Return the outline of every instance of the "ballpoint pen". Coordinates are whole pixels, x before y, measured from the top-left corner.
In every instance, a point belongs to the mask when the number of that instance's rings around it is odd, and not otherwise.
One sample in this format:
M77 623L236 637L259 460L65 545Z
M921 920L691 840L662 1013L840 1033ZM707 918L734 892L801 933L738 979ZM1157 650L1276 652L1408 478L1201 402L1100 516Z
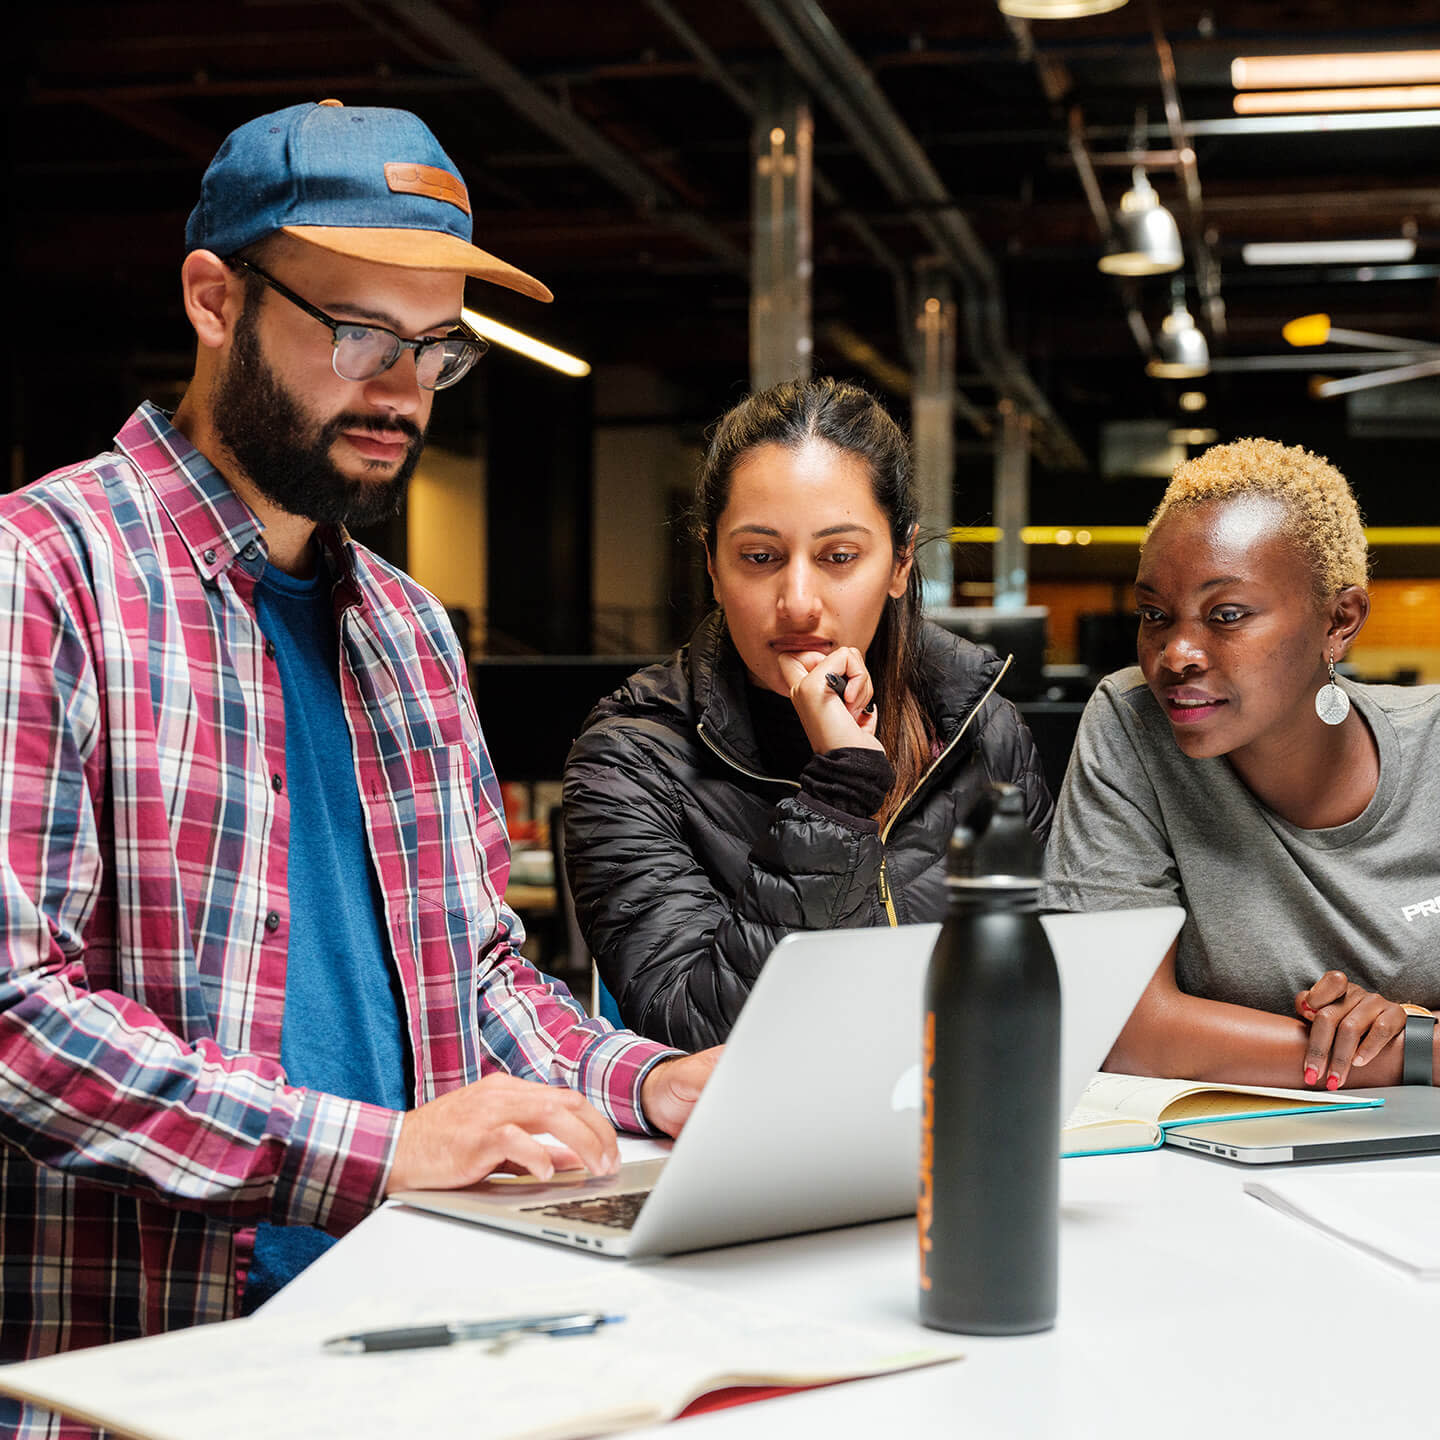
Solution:
M843 700L849 677L837 672L826 672L826 683L833 692ZM873 698L862 713L868 714L874 711L875 706Z
M625 1316L586 1311L566 1314L517 1316L472 1322L455 1322L369 1331L336 1337L324 1342L323 1348L334 1353L353 1354L406 1349L442 1347L466 1341L484 1340L501 1341L534 1334L555 1337L591 1334L600 1326L622 1322Z

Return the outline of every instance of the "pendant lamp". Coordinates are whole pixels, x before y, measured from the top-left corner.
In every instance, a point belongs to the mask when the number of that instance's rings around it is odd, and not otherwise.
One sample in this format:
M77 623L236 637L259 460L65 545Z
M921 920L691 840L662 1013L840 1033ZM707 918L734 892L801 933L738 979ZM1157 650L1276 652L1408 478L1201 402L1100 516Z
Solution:
M1128 0L998 0L1000 12L1017 18L1045 20L1079 18L1106 13L1121 8Z
M1171 312L1165 317L1156 341L1156 354L1146 365L1146 373L1154 378L1181 379L1195 378L1210 373L1210 359L1207 341L1185 305L1183 286L1177 283Z
M1184 259L1180 235L1174 217L1160 202L1143 169L1137 165L1133 172L1132 188L1124 194L1116 220L1116 249L1102 256L1098 262L1099 269L1108 274L1135 276L1172 272L1181 268Z

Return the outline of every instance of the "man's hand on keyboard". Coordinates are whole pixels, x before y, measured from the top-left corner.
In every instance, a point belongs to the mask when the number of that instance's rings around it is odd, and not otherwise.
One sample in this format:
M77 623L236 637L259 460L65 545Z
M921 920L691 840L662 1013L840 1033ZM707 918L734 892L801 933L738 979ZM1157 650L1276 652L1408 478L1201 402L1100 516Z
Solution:
M402 1190L459 1188L477 1182L502 1166L527 1172L545 1181L558 1169L583 1167L595 1175L611 1175L619 1168L619 1154L615 1133L609 1122L576 1091L494 1074L432 1100L404 1116L386 1194ZM547 1131L559 1145L546 1145L534 1137Z

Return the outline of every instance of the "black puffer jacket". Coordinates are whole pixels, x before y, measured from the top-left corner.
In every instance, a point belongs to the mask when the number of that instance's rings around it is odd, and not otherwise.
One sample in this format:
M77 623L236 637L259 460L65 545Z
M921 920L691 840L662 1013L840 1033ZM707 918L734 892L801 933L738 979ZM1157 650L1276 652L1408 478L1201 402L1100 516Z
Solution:
M793 781L765 778L751 724L743 666L717 611L671 661L641 670L593 710L567 761L564 784L566 859L580 926L628 1025L657 1040L692 1050L724 1041L770 950L788 931L932 921L944 914L944 859L950 834L993 779L1022 786L1032 829L1044 839L1054 810L1032 737L1010 702L991 693L1003 666L994 656L927 623L923 656L941 754L882 837L876 822L844 814L812 798Z

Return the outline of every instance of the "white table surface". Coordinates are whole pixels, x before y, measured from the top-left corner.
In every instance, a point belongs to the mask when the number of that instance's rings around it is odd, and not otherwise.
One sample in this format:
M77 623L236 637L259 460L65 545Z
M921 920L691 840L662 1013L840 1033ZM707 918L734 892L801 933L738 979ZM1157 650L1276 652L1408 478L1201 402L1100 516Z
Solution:
M1287 1218L1241 1191L1244 1179L1272 1171L1168 1150L1062 1161L1060 1319L1047 1335L1009 1339L966 1338L966 1358L958 1364L859 1382L694 1417L669 1436L825 1437L1102 1437L1107 1440L1194 1436L1215 1440L1282 1435L1308 1440L1440 1433L1440 1403L1432 1377L1440 1336L1440 1284L1415 1280ZM915 1223L899 1220L652 1261L661 1275L706 1291L732 1292L797 1313L888 1330L922 1343L930 1333L916 1321ZM267 1306L266 1313L297 1313L380 1292L404 1294L427 1272L474 1283L477 1300L497 1291L511 1298L527 1284L560 1283L623 1263L390 1206L377 1211ZM1440 1172L1439 1158L1372 1160L1368 1166ZM646 1146L621 1140L628 1159ZM1360 1164L1322 1168L1364 1172Z

